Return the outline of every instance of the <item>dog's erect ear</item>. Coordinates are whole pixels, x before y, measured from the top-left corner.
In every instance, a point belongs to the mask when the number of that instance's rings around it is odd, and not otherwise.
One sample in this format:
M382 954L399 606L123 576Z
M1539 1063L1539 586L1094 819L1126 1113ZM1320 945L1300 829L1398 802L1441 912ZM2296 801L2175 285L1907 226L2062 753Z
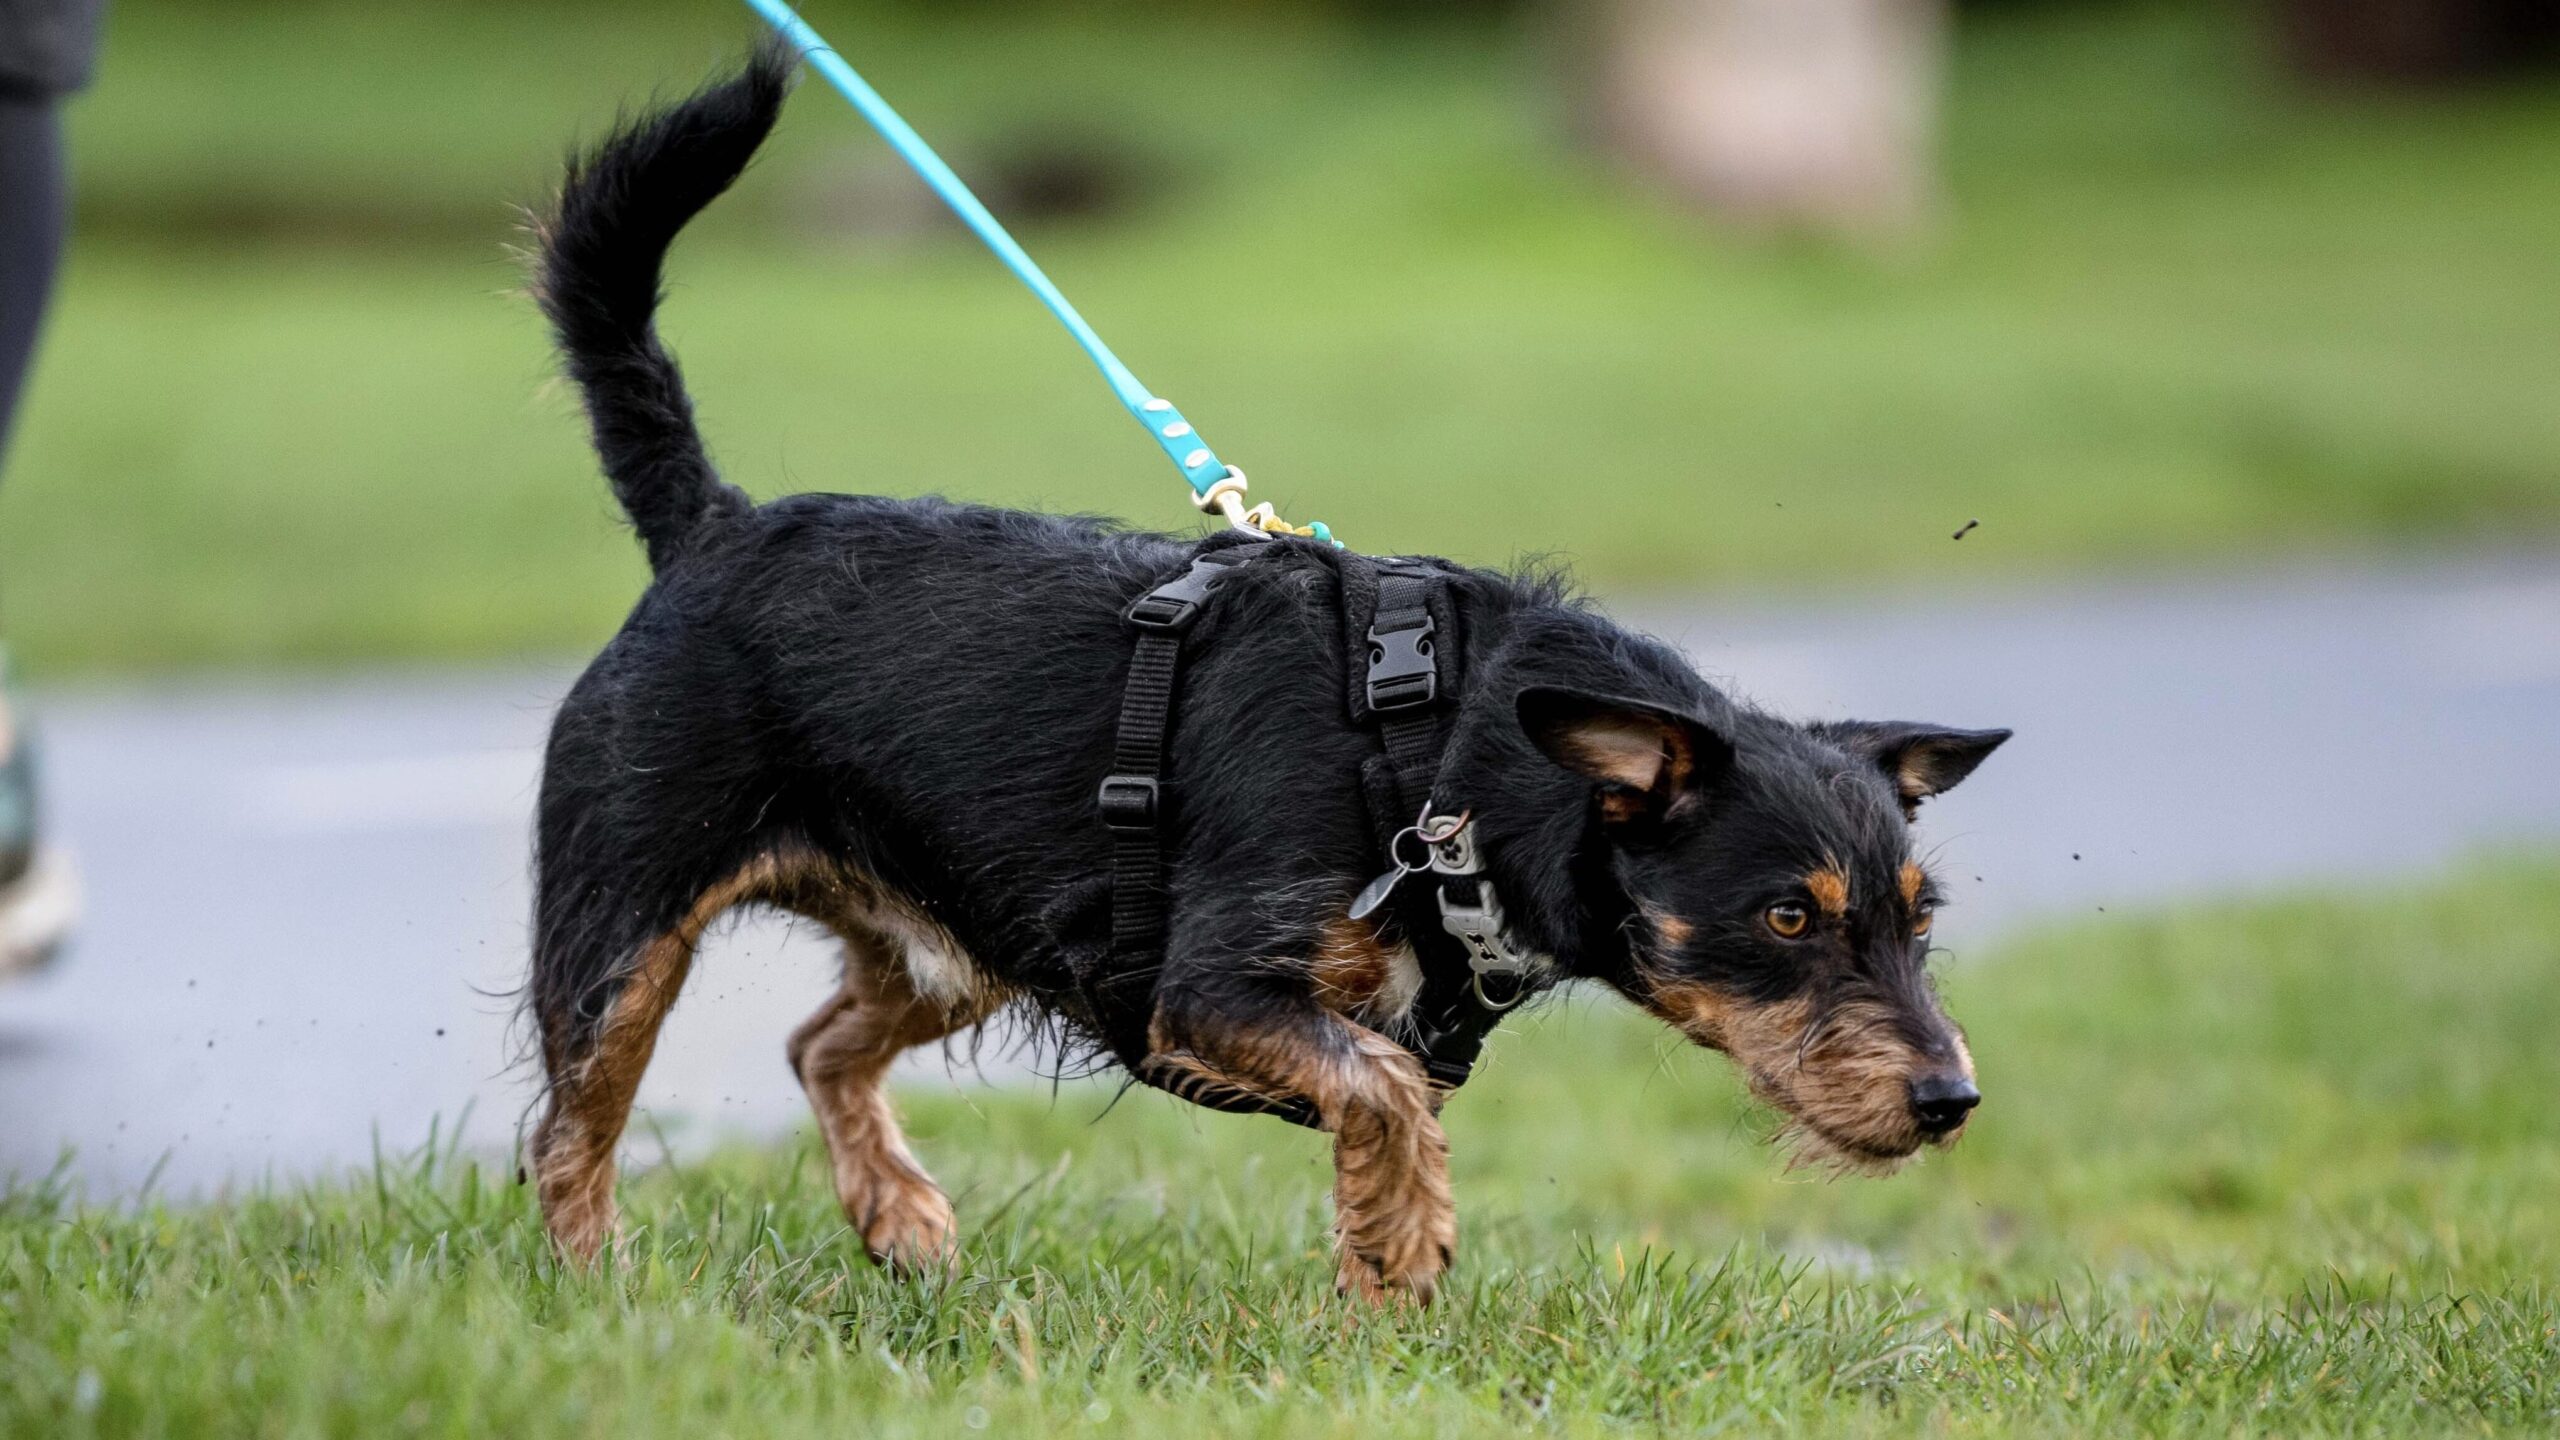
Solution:
M1700 793L1728 770L1733 756L1730 742L1704 720L1641 702L1549 687L1529 687L1515 701L1519 722L1532 743L1552 761L1601 785L1603 817L1614 823L1668 815L1684 797Z
M1895 786L1907 817L1914 812L1921 800L1947 791L1971 774L1986 757L2014 733L2007 729L1961 730L1916 723L1851 721L1816 726L1816 733L1875 764Z

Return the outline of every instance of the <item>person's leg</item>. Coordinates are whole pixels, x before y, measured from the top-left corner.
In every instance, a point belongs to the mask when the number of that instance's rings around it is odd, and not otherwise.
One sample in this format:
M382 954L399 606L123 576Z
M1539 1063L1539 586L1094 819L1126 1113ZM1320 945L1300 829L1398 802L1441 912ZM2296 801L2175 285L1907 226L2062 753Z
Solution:
M8 444L56 270L64 228L63 180L56 106L52 100L0 95L0 472L5 472ZM76 908L69 872L58 858L41 856L36 845L37 813L33 755L12 694L5 641L0 641L0 976L43 962L58 946Z
M13 422L52 287L64 231L63 175L57 109L54 100L0 96L0 474L4 474Z

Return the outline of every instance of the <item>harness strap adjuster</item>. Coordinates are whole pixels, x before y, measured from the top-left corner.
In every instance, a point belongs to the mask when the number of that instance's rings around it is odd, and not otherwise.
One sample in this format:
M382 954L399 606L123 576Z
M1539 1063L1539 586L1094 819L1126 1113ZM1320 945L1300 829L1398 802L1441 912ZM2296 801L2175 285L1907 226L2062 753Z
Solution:
M1369 710L1379 715L1433 704L1437 697L1437 666L1432 639L1438 626L1426 609L1382 613L1366 632L1371 647L1366 676L1366 696Z
M1185 573L1150 590L1131 603L1123 613L1130 625L1143 630L1179 633L1195 620L1206 600L1233 561L1206 555L1194 558Z
M1105 827L1115 833L1140 834L1152 832L1157 826L1161 815L1162 785L1157 776L1134 774L1112 774L1103 779L1097 793L1098 808Z

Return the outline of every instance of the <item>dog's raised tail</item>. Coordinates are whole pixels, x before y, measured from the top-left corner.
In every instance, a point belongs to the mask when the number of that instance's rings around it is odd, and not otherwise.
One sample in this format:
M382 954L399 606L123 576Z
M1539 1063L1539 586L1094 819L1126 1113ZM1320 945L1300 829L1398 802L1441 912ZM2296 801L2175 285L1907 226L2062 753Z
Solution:
M677 103L622 125L601 145L571 162L554 215L540 230L534 290L555 332L569 374L581 388L603 470L644 543L653 568L665 569L707 520L747 509L745 495L721 481L704 448L679 368L654 331L664 257L679 230L737 179L776 121L795 67L788 49L767 43L738 71Z

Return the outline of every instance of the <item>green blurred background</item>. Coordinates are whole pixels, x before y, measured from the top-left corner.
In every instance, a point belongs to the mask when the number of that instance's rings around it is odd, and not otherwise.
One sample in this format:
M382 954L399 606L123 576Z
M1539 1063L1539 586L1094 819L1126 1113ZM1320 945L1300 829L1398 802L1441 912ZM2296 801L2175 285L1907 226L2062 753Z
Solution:
M1264 497L1375 552L1431 550L1485 563L1554 551L1610 591L1951 585L2477 545L2548 545L2560 532L2560 92L2546 73L2373 78L2324 67L2262 7L2163 0L1983 0L1952 12L1926 213L1884 232L1725 220L1599 152L1589 120L1590 5L897 4L812 0L807 13L974 179L1141 376L1178 400ZM130 0L112 13L98 84L71 109L79 233L0 500L0 592L11 640L45 671L562 653L598 642L642 583L508 254L522 207L542 205L565 147L645 95L690 86L757 33L729 0L387 4ZM678 253L668 328L730 476L753 490L925 491L1192 525L1182 488L1045 314L923 194L834 95L804 86L769 158Z

